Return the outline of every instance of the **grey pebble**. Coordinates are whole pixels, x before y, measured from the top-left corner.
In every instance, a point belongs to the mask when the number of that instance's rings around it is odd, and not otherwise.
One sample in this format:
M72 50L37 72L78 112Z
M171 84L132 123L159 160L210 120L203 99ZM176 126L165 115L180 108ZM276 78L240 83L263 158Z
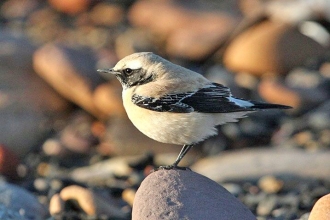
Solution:
M132 215L132 220L143 219L184 219L188 220L199 219L246 219L244 220L256 219L249 209L223 187L215 182L197 173L187 170L159 170L149 175L142 183L135 196Z

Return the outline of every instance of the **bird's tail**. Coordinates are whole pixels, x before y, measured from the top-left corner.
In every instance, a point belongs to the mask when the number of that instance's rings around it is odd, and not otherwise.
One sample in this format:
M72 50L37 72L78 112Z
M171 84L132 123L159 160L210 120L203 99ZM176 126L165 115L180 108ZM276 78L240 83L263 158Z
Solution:
M274 104L259 102L253 101L249 101L254 105L250 107L256 109L290 109L293 107L284 105L278 104Z

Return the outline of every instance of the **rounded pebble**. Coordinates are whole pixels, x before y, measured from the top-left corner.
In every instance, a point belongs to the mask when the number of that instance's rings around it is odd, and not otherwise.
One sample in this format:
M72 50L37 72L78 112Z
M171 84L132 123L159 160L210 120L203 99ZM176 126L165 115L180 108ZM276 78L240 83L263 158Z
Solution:
M282 188L284 183L280 180L273 176L269 175L261 178L258 183L259 187L265 192L270 194L279 192Z
M327 194L319 199L315 204L312 210L308 219L309 220L323 220L330 219L330 194Z
M215 182L203 176L191 171L185 170L173 170L158 170L149 175L142 183L135 196L132 215L132 220L141 219L243 219L247 220L252 219L256 219L249 209L240 202L234 196L221 186Z

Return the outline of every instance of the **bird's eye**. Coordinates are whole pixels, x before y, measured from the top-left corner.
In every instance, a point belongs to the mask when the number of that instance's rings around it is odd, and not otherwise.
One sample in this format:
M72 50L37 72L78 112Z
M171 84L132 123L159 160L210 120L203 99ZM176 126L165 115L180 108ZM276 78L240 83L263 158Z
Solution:
M133 72L133 70L129 68L126 68L124 71L126 75L131 75Z

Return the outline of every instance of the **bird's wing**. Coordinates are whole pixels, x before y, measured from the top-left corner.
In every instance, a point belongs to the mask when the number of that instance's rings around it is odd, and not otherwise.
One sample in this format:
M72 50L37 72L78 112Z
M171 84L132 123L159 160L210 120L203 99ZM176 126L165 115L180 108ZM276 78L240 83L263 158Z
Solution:
M229 88L226 87L220 84L213 83L206 87L200 89L196 91L189 92L176 94L169 94L158 98L139 96L141 95L134 94L132 98L132 102L138 106L147 109L160 112L190 113L191 112L214 113L222 113L244 111L252 111L256 109L248 108L254 105L250 102L232 97Z

